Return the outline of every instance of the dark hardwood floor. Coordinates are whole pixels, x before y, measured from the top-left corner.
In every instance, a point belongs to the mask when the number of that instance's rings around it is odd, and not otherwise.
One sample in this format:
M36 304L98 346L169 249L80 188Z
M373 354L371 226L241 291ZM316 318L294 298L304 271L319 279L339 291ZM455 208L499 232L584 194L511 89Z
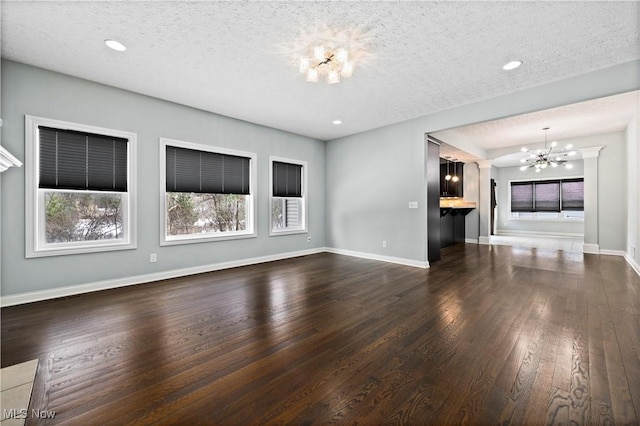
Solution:
M548 250L458 244L443 251L443 258L427 270L331 254L316 255L1 309L2 366L40 358L30 408L56 411L56 417L47 424L327 424L601 424L631 425L640 423L640 279L622 258ZM40 424L31 417L26 424Z

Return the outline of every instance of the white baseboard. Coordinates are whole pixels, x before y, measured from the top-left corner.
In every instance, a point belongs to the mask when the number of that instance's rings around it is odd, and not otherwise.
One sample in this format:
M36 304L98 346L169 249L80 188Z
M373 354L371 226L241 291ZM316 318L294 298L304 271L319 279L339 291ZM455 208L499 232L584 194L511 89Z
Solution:
M636 273L640 276L640 266L628 253L624 253L625 260L627 261L627 262Z
M326 248L326 252L337 254L350 256L373 260L381 261L415 267L421 268L425 269L429 267L428 262L419 261L410 259L393 257L374 254L340 249L332 248Z
M584 243L583 246L583 253L592 254L600 254L600 249L598 244L590 244Z
M474 244L478 244L478 239L476 238L466 238L465 241L465 243Z
M244 266L315 254L327 251L324 247L298 251L238 260L200 266L159 272L96 282L17 294L0 297L0 307L10 306L63 297L96 291L122 287L156 281L237 267Z
M487 245L491 245L491 237L484 236L480 236L478 239L478 244Z
M626 253L624 251L620 250L614 250L604 249L600 249L599 254L604 255L620 256L625 257Z
M497 236L523 236L529 237L533 236L544 237L569 238L584 238L584 234L578 233L553 233L549 232L529 231L518 231L498 230L496 233Z

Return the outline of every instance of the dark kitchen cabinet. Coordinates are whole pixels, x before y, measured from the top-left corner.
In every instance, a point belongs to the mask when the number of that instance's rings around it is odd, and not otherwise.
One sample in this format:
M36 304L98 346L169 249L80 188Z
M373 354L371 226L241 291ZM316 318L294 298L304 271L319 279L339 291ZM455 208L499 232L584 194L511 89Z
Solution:
M443 248L460 242L465 243L465 216L474 208L460 208L440 207L441 227L440 233L441 239L441 248Z
M440 159L440 197L456 197L463 198L463 175L464 163L458 162L450 162L447 169L447 160L443 159ZM445 177L447 173L458 176L459 180L455 182L452 180L446 180Z

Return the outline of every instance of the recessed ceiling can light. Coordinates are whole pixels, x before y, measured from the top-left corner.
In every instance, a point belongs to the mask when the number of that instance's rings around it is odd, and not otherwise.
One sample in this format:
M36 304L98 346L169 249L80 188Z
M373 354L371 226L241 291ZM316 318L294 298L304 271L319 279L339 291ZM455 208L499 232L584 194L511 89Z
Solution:
M342 121L340 120L334 120L333 123L334 125L338 125L342 124Z
M521 61L517 60L515 61L511 61L506 64L503 66L503 70L512 70L517 68L521 66L524 63Z
M126 46L125 46L121 43L115 40L109 39L107 39L103 42L110 48L117 51L124 51L126 50Z

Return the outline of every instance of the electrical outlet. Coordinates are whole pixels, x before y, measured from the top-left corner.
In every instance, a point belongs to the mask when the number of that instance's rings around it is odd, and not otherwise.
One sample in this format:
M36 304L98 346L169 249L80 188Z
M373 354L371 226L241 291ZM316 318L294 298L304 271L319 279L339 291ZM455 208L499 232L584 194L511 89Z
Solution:
M409 204L409 209L417 209L418 207L418 201L410 201Z
M382 242L382 247L385 248L387 247L387 241L385 240L383 241Z
M157 254L155 253L151 253L149 257L149 261L150 263L154 263L157 262Z
M636 250L635 246L631 246L631 256L634 260L636 255Z

